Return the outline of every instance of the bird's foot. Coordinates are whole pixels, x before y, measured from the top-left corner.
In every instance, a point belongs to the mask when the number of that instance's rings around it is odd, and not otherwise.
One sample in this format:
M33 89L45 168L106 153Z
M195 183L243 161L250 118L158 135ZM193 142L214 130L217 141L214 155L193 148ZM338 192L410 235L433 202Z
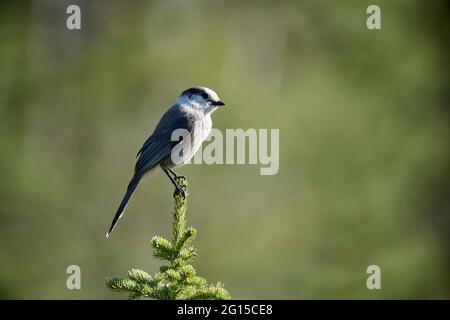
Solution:
M188 181L186 176L180 176L182 175L175 177L176 185L178 186L177 189L179 190L180 188L186 190L188 185Z
M176 185L176 189L174 193L174 197L177 193L178 194L182 195L183 198L186 198L188 194L186 190L182 187L178 185L177 187Z
M173 176L175 180L182 179L186 181L187 184L188 180L186 176L176 174L173 170L169 169L168 169L169 171Z

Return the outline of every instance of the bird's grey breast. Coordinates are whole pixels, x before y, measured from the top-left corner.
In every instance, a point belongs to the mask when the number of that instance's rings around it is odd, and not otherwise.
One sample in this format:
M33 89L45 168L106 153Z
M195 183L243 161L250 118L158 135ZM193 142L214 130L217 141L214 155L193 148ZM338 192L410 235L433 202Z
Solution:
M209 115L205 115L203 111L193 108L186 106L183 111L185 112L187 117L190 119L191 126L190 136L186 139L185 143L190 143L190 146L185 146L188 151L183 158L183 164L186 164L198 150L202 144L204 140L209 134L212 126L211 119Z
M154 135L156 135L160 132L170 132L170 139L174 138L176 140L172 142L172 151L175 151L176 161L174 161L172 153L165 158L161 163L161 167L166 168L171 168L188 163L192 157L199 148L204 140L209 135L212 124L209 115L205 116L202 111L188 105L178 104L167 111L155 129ZM182 136L181 142L177 142L178 136ZM181 131L176 132L177 129L181 129Z
M165 167L171 167L171 154L173 147L179 143L178 141L174 141L173 136L174 132L176 134L175 130L180 129L186 132L190 135L194 127L195 119L179 105L174 105L164 113L157 125L151 136L147 139L138 153L138 157L135 168L135 175L142 176L148 172L160 162Z

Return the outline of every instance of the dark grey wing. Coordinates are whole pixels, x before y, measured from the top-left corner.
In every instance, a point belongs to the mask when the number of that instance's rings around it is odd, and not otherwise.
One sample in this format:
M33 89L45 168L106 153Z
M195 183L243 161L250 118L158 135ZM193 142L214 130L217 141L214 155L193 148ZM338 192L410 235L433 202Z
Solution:
M180 141L172 141L171 139L173 131L177 129L184 129L190 132L192 131L194 119L185 112L177 105L175 105L168 110L162 117L151 136L146 141L138 153L138 158L135 167L135 177L142 177L147 172L152 169L157 165L165 158L171 154L172 148Z
M165 158L171 154L172 148L180 141L171 141L172 132L177 129L185 129L192 133L193 125L193 118L188 113L184 112L177 104L168 110L162 117L153 133L146 141L138 153L138 157L135 168L135 173L128 186L127 191L114 217L107 235L107 238L114 229L119 220L122 216L127 205L138 185L143 175L160 163Z

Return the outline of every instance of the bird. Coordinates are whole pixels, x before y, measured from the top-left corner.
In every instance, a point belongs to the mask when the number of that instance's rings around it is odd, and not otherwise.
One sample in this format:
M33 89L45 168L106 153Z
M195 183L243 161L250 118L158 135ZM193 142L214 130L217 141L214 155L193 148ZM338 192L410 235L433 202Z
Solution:
M153 171L158 165L168 177L177 190L184 196L186 196L185 190L177 183L178 175L172 170L189 162L211 131L212 127L212 121L211 117L212 113L225 104L214 91L206 87L196 86L183 91L172 106L162 115L153 132L144 143L138 152L134 172L125 194L118 208L107 233L106 238L110 236L117 224L119 220L123 215L128 203L142 178ZM186 134L173 142L173 134L178 129Z

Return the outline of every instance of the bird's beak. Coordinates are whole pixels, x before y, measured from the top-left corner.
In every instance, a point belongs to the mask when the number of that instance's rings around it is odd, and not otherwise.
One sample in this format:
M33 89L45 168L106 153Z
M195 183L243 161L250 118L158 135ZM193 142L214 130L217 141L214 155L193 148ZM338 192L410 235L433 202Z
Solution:
M212 101L211 104L215 106L223 106L226 104L220 100L216 101Z

